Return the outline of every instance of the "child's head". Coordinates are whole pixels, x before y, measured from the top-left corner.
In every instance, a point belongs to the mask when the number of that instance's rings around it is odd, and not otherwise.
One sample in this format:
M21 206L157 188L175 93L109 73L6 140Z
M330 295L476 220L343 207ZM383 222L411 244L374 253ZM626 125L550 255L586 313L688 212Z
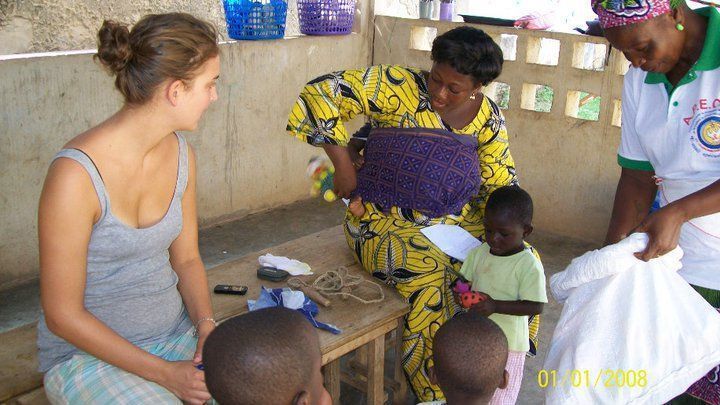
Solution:
M331 399L323 384L323 377L321 373L321 355L317 332L299 312L285 308L267 308L235 317L221 324L210 334L203 348L203 359L206 383L210 394L221 404L277 404L281 405L310 404L331 404Z
M505 370L508 354L508 344L504 332L492 321L476 312L468 312L457 316L442 325L435 334L433 353L434 366L431 372L431 378L439 385L446 397L448 404L487 404L497 388L506 388L508 376Z
M219 54L216 29L210 24L185 13L149 14L135 24L130 31L126 25L106 19L98 33L98 52L95 57L116 77L115 85L129 105L141 105L150 100L158 88L169 81L179 80L189 87L206 62Z
M517 253L524 249L524 240L532 231L533 204L530 195L518 186L504 186L495 190L488 199L485 209L484 223L485 231L485 241L489 244L492 255L505 256Z

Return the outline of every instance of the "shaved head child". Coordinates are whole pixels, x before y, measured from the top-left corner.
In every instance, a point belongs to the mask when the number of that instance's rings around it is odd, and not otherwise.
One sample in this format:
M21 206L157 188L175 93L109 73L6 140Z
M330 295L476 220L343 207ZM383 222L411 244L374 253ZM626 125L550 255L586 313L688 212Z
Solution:
M300 312L284 308L265 308L232 318L218 326L209 336L204 346L203 355L206 383L210 393L219 404L323 405L332 403L330 397L323 385L320 345L316 331Z
M442 325L435 334L433 354L434 365L431 372L431 377L440 387L445 395L447 405L461 405L486 404L490 401L497 388L506 388L508 377L505 367L508 356L508 342L500 327L483 315L473 312L468 312L457 316Z

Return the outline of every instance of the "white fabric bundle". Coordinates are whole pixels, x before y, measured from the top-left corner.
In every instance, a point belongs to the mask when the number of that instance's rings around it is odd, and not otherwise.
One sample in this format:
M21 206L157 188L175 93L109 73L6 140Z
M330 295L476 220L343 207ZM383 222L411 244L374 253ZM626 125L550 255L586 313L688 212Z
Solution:
M553 380L538 382L546 385L546 404L656 404L663 403L682 393L694 382L720 363L720 315L676 273L681 266L682 251L679 247L659 258L644 262L634 257L633 253L644 250L648 240L647 234L634 234L619 243L587 253L573 260L566 270L551 277L550 286L553 295L564 307L554 333L544 367L544 373L554 372Z
M291 275L295 276L300 275L312 275L311 267L307 264L294 259L292 259L282 256L276 256L268 253L259 257L258 261L261 266L267 266L287 271Z

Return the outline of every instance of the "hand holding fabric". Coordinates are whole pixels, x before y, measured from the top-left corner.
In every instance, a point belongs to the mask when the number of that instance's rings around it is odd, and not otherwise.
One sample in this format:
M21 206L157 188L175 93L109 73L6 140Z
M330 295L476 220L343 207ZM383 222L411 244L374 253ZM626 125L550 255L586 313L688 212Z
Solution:
M686 221L685 215L676 205L670 204L647 216L634 231L648 233L649 241L644 251L634 253L636 257L644 261L648 261L663 255L677 247L679 239L681 227Z

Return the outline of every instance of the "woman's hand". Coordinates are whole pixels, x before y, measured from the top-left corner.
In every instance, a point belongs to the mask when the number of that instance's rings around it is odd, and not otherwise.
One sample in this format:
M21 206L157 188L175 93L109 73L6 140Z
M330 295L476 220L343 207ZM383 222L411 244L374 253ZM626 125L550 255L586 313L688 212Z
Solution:
M323 148L333 163L335 170L333 182L334 186L333 190L338 197L345 198L350 198L351 193L354 191L357 185L356 171L351 160L348 148L344 146L333 145L325 144Z
M496 302L493 298L486 294L483 294L487 297L483 300L473 305L469 310L475 312L482 314L480 315L488 316L496 312Z
M212 322L201 322L198 326L198 339L195 353L192 361L195 366L202 364L202 351L206 340L209 335L215 328L215 324Z
M352 215L358 218L362 218L366 212L361 196L355 195L351 200L348 205L348 209Z
M670 204L647 216L634 231L647 233L649 237L648 244L644 251L635 253L635 256L644 261L659 257L673 250L678 244L681 227L686 220L686 216L682 210L676 205Z
M334 191L336 195L342 198L350 198L351 194L357 187L357 181L356 170L350 165L335 165L335 171L333 181Z
M211 398L206 386L203 371L197 369L193 362L189 361L176 361L172 362L167 362L163 373L157 383L166 388L179 398L185 403L202 405Z

